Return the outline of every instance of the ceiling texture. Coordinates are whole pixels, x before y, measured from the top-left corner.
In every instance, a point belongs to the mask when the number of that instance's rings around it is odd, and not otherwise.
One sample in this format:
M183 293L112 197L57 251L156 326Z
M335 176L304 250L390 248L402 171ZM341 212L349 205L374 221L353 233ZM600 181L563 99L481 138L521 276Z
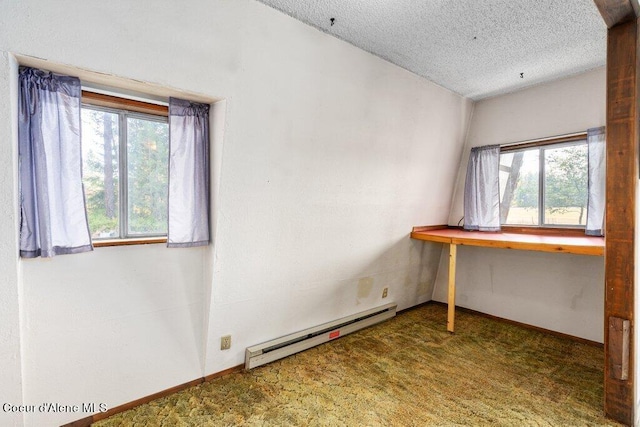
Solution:
M477 100L510 92L602 66L606 63L606 26L593 0L257 0L311 26L354 45L465 97Z

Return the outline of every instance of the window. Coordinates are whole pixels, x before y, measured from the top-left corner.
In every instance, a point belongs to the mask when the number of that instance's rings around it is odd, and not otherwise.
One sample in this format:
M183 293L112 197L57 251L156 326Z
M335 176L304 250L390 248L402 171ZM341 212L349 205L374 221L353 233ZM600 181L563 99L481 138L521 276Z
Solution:
M579 137L569 141L521 147L502 147L500 157L500 195L501 199L500 214L501 225L556 227L582 227L586 226L587 210L588 168L588 155L586 137Z
M167 107L103 95L84 92L81 114L82 126L83 182L85 190L88 220L92 239L126 239L167 235L168 154L169 146Z

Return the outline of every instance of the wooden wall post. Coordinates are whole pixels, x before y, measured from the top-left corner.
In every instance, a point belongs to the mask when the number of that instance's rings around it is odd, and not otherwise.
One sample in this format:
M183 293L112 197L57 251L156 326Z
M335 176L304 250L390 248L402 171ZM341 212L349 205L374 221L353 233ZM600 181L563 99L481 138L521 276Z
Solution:
M634 425L634 343L628 339L634 335L635 230L636 188L638 180L638 78L638 22L634 15L630 20L610 26L608 31L607 64L607 106L606 129L607 177L606 190L607 194L605 236L605 341L604 409L607 416L627 425ZM602 2L609 3L605 0L596 0L596 4Z
M608 28L607 47L607 62L606 153L607 157L605 247L605 341L604 409L607 416L627 425L634 425L635 342L634 338L635 237L636 187L638 183L639 120L638 107L639 66L638 43L638 19L640 6L636 0L594 0Z

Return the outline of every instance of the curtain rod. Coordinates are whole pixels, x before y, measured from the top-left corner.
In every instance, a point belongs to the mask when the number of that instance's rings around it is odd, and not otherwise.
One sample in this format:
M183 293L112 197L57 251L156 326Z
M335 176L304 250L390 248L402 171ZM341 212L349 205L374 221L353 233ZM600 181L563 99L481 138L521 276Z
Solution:
M143 102L150 103L167 107L169 105L168 98L155 95L152 95L136 91L111 87L99 84L82 82L81 88L86 91L133 100Z
M579 140L587 138L587 131L580 132L577 132L535 139L526 140L505 144L501 144L500 147L501 151L510 151L533 146L551 144L563 142L567 142Z

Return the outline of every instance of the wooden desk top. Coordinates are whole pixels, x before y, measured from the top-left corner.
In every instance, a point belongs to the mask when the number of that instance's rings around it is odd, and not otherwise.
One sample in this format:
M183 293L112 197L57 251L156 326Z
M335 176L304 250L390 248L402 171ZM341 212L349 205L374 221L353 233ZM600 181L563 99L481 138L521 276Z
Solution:
M542 234L499 232L489 232L467 231L457 228L436 228L427 226L425 227L414 227L411 233L411 238L419 240L461 245L501 248L550 252L568 253L586 255L603 256L605 244L604 237L597 237L582 235L569 236L546 234Z

